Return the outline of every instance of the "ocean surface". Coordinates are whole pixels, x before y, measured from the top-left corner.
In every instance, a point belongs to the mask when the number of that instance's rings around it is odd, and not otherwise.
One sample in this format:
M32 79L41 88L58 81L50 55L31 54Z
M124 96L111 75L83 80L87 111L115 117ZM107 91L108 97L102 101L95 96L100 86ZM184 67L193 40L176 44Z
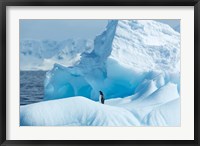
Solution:
M44 83L46 72L47 71L20 71L20 105L25 105L42 101L44 96Z

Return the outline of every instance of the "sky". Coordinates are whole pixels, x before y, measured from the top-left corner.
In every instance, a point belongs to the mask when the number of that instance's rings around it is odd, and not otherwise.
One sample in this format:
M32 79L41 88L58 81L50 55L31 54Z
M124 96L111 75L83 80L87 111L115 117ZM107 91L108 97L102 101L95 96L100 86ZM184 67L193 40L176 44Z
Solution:
M75 39L79 38L84 39L93 39L99 34L104 31L107 24L108 20L68 20L64 19L62 20L58 20L54 19L50 20L40 19L42 20L34 19L23 19L19 21L20 25L20 40L26 39L47 40L47 39L59 41L71 38L75 38ZM155 20L169 25L173 28L177 27L180 23L180 20Z

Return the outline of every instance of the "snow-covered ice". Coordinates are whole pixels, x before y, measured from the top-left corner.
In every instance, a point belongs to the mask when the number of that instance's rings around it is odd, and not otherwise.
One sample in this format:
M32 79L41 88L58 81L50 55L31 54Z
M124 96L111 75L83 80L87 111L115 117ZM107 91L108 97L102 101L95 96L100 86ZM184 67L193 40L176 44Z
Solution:
M107 98L124 97L133 94L136 88L146 78L153 78L161 73L164 80L179 83L180 59L180 34L167 25L153 21L141 20L134 20L132 21L124 20L118 21L110 21L106 30L101 35L97 36L94 42L94 50L90 53L83 53L79 64L72 67L65 68L65 67L56 64L52 70L47 74L47 78L45 82L45 99L70 97L73 96L85 96L94 100L98 100L99 90L103 90Z
M84 97L72 97L74 98L69 98L54 100L50 100L45 102L41 102L34 104L21 107L20 111L21 115L20 118L21 122L20 123L21 125L38 126L68 126L72 125L83 126L125 126L123 125L132 126L139 126L140 124L136 117L135 117L128 111L122 108L118 107L110 106L101 104L88 99Z
M180 33L176 31L169 26L165 24L150 20L112 20L108 24L105 31L94 39L94 48L87 52L81 52L79 61L71 66L56 63L51 71L47 72L45 83L45 101L27 106L21 106L20 111L20 125L70 125L105 126L180 126ZM104 93L106 100L104 105L97 102L100 89Z
M41 41L37 40L21 40L20 45L20 69L23 70L47 70L52 69L53 64L57 63L61 64L65 66L71 66L78 63L80 60L80 55L84 52L91 52L93 48L93 41L89 40L85 40L79 39L76 40L72 39L69 39L61 41L45 40Z

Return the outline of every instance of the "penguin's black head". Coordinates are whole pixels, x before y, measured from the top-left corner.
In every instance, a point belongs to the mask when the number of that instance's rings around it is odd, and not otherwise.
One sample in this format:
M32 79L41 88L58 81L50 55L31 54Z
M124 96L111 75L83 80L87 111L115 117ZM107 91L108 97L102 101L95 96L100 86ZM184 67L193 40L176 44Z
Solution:
M99 91L100 95L103 95L103 92L101 91Z

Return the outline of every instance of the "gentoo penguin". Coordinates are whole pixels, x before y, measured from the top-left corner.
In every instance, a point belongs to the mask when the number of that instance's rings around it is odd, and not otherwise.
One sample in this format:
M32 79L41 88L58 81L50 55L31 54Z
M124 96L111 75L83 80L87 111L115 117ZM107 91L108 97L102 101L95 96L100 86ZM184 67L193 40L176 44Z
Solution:
M104 104L104 99L105 101L104 96L102 91L99 91L100 95L99 96L99 102L103 104Z

